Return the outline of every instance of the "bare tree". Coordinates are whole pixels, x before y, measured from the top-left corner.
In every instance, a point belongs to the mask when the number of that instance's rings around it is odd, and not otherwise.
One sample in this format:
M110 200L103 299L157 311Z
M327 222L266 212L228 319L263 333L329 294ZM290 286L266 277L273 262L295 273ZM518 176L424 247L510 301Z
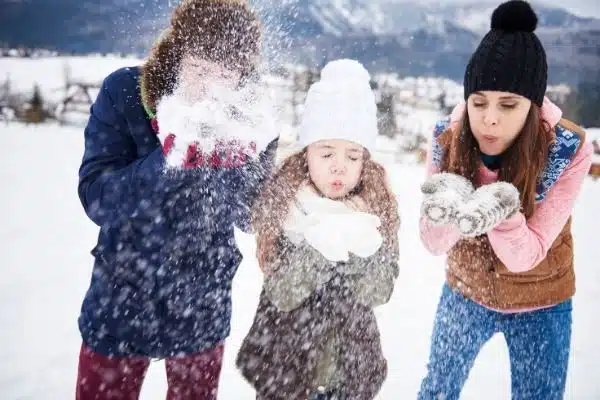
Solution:
M380 100L377 104L378 118L378 129L380 134L391 138L395 137L398 131L397 127L395 105L395 96L390 93L382 93Z

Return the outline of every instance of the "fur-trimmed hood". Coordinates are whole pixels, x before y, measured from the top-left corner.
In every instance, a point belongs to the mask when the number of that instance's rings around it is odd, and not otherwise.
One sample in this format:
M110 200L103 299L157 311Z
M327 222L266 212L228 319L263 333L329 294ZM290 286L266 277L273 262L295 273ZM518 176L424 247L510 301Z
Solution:
M183 0L172 14L169 28L165 29L153 47L147 62L143 65L141 81L142 99L147 112L153 115L160 98L173 92L180 70L181 59L188 53L225 65L228 69L241 70L243 79L251 74L256 68L259 61L262 42L262 23L244 0Z

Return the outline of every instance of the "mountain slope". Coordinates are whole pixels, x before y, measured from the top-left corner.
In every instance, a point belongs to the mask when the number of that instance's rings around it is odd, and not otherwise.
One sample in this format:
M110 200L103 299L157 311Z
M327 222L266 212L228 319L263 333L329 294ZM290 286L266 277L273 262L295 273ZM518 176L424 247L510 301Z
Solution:
M469 56L487 30L493 6L479 3L454 5L420 5L410 1L376 0L286 0L276 3L270 0L251 0L263 18L269 51L267 56L275 63L286 61L300 62L318 66L333 58L350 57L358 58L374 71L396 71L402 74L421 75L441 75L460 81ZM75 3L69 0L1 0L0 27L0 42L12 46L44 47L73 52L122 52L146 54L156 36L167 22L168 11L177 2L168 0L82 0ZM536 5L540 22L537 32L546 47L550 64L550 82L576 83L582 77L594 74L600 64L600 19L577 17L564 10Z

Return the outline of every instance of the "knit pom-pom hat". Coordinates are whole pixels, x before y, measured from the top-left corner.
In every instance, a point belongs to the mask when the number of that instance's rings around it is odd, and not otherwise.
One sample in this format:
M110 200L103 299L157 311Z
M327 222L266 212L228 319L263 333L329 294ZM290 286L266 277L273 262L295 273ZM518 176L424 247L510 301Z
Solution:
M473 93L479 91L500 91L514 93L529 99L538 106L542 106L547 84L547 63L545 51L540 41L534 32L537 26L538 20L537 16L527 1L517 0L512 0L502 4L496 8L491 17L491 29L485 36L472 56L467 66L464 78L464 96L465 100Z

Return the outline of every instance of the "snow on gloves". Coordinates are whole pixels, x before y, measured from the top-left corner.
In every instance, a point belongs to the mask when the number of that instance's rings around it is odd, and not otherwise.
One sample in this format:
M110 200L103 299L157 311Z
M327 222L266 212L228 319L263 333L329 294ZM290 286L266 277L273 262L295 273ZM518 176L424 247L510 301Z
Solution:
M507 182L498 182L483 186L474 191L472 197L467 203L460 206L456 221L460 231L465 236L472 237L481 235L488 232L495 227L501 222L513 216L519 211L521 206L519 192L515 186Z
M429 219L433 224L437 225L448 224L455 220L458 210L459 205L465 203L469 198L474 190L472 183L467 179L459 175L443 172L432 175L420 188L424 196L421 208L421 213Z
M459 175L443 172L432 175L421 187L424 197L421 209L422 214L433 224L437 225L444 224L455 224L464 237L475 237L486 233L503 221L515 215L520 209L521 203L518 189L513 185L507 182L497 182L479 187L475 190L470 181Z
M231 168L240 167L258 156L277 135L271 100L268 96L256 88L234 91L217 88L203 101L191 103L181 93L177 92L163 97L158 104L153 125L159 136L165 154L168 167L188 169L207 166L215 168Z

